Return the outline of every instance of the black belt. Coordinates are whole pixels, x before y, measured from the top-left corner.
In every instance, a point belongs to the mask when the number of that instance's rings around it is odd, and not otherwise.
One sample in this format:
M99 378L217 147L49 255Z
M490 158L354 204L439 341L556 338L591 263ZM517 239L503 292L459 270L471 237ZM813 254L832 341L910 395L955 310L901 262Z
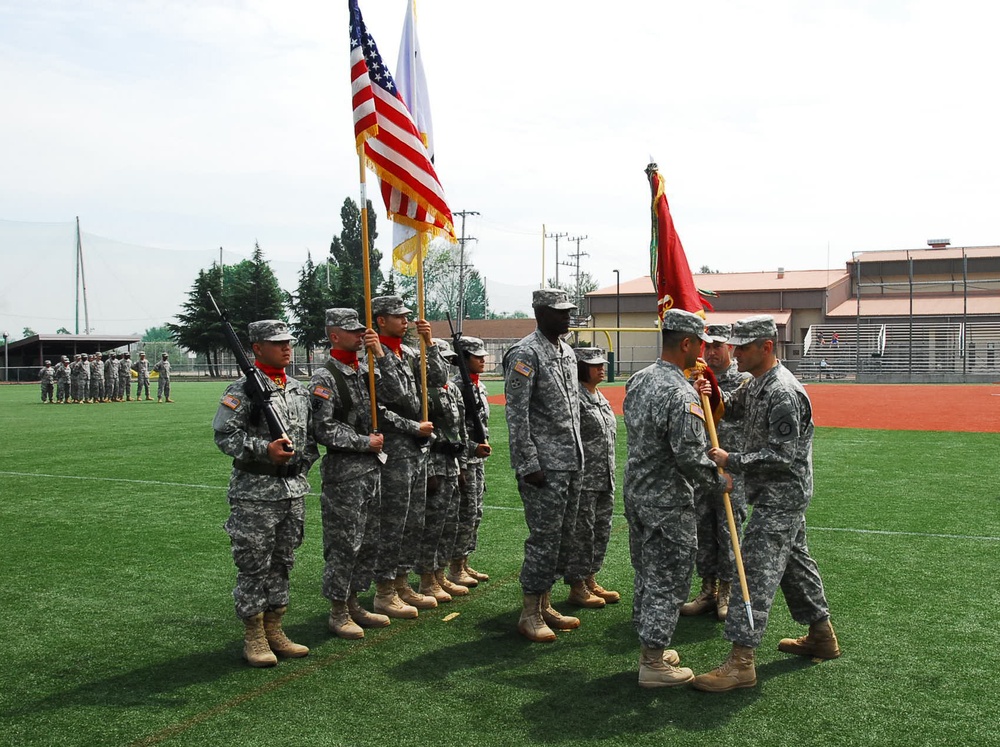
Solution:
M301 463L292 465L281 465L267 464L256 462L249 462L236 459L233 462L233 468L246 472L254 474L286 478L296 477L305 471L304 467Z

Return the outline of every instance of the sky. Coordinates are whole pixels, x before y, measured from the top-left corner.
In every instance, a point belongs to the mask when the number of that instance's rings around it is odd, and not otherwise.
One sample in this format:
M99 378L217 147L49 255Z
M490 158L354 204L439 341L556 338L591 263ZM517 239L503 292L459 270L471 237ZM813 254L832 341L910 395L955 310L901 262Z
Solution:
M663 173L675 223L692 267L729 271L841 268L856 251L926 247L927 239L949 238L954 246L996 245L1000 235L994 216L1000 197L1000 143L994 132L1000 105L995 89L994 31L1000 24L1000 6L976 1L840 0L836 3L779 1L693 3L676 0L505 2L419 0L417 24L434 119L435 164L452 211L477 211L465 221L472 262L486 279L494 310L525 309L542 278L542 233L562 234L559 261L571 261L568 237L582 236L580 266L604 286L649 274L649 189L643 170L652 156ZM248 0L0 0L0 143L0 327L51 332L73 319L75 216L83 228L94 330L126 334L171 320L198 270L223 253L228 263L249 255L257 240L289 291L306 256L325 257L345 198L360 195L350 98L347 2ZM360 9L385 61L395 66L407 0L360 0ZM379 212L379 248L388 255L392 233L371 174L369 192ZM555 240L547 240L545 277L555 275ZM560 281L572 276L573 267L559 266Z

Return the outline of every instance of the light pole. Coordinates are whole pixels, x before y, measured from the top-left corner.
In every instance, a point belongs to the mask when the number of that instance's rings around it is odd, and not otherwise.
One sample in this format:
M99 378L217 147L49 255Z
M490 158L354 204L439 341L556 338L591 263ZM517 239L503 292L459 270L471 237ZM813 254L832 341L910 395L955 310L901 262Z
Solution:
M619 270L615 269L613 271L616 275L616 328L621 328L620 313L620 274ZM613 375L617 373L620 368L620 331L616 330L615 357L616 363Z

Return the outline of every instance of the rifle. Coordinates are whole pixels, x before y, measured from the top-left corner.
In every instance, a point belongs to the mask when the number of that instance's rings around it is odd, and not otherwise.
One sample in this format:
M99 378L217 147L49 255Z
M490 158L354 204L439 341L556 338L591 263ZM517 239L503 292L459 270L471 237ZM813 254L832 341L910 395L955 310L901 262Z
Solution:
M225 312L221 310L211 293L208 291L208 297L222 321L223 330L228 344L242 373L246 378L246 390L260 410L267 424L271 440L288 439L286 428L271 402L271 384L261 370L251 363ZM293 446L284 443L284 452L294 452Z
M484 444L488 443L483 423L480 415L482 408L478 387L473 384L468 367L468 363L460 347L459 342L462 336L460 331L456 332L449 313L447 317L451 334L452 342L457 358L457 363L462 384L460 388L466 413L472 413L473 433L471 434L477 444Z

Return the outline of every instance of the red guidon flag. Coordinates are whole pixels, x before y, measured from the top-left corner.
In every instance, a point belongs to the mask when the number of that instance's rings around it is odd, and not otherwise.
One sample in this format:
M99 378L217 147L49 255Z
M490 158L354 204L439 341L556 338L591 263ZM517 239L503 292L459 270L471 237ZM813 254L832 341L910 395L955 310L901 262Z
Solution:
M704 309L713 310L711 304L705 300L695 284L683 247L674 227L661 176L655 163L650 163L646 169L650 184L652 199L651 211L652 225L650 250L651 256L651 277L657 297L658 316L661 321L665 312L673 307L704 316Z
M379 177L385 205L390 219L420 231L455 239L452 214L445 200L444 193L422 139L406 106L399 94L389 69L380 56L372 36L367 31L356 0L349 0L352 92L356 145L367 164Z

